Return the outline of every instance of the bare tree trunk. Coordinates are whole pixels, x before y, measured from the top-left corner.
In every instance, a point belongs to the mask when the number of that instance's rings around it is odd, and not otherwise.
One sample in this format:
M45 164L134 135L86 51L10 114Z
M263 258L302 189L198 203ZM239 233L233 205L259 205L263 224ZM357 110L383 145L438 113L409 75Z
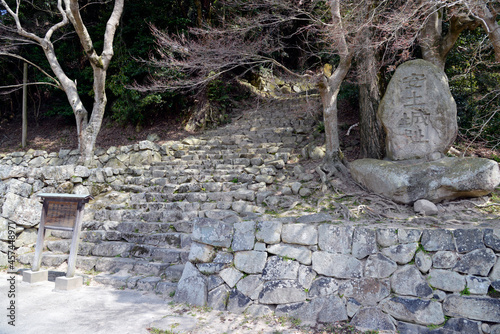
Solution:
M348 170L343 164L343 157L340 148L340 142L338 130L338 94L342 83L350 68L352 57L349 55L342 59L334 72L331 75L328 70L324 70L323 80L320 86L320 91L323 107L323 113L325 129L325 142L326 150L323 168L327 173L337 176L344 176L348 175Z
M486 3L483 0L478 6L479 8L477 12L477 15L482 24L483 27L488 34L489 39L493 46L495 54L495 58L496 62L500 62L500 26L497 21L496 18L499 13L492 8L490 9Z
M422 30L421 30L419 38L422 54L422 58L432 63L442 70L445 68L446 57L455 44L461 32L466 29L474 29L477 25L477 21L469 19L469 16L463 13L456 12L450 19L450 25L446 34L443 36L443 9L436 9L427 19Z
M7 4L5 0L0 0L1 3L16 23L17 32L20 36L33 40L41 46L52 70L57 78L60 88L65 92L75 116L79 143L80 157L80 162L90 166L92 162L96 139L101 126L107 100L105 90L106 73L113 55L113 40L124 6L124 0L115 0L113 10L107 22L104 36L103 51L99 56L94 47L93 42L81 17L78 0L57 0L57 7L62 20L49 28L43 38L27 31L22 27L18 12L19 8L12 10ZM72 24L92 67L94 75L93 77L94 101L91 117L88 121L88 113L79 96L76 83L67 76L58 61L51 38L54 32L70 22Z
M372 39L367 35L365 45L369 46L359 56L359 71L360 75L359 82L359 91L360 97L359 101L360 121L360 153L362 158L367 158L382 159L385 154L385 134L380 120L377 113L381 98L380 79L375 51L370 45Z
M23 68L23 94L22 115L22 148L26 148L27 136L27 130L28 126L27 121L27 84L28 64L24 61Z

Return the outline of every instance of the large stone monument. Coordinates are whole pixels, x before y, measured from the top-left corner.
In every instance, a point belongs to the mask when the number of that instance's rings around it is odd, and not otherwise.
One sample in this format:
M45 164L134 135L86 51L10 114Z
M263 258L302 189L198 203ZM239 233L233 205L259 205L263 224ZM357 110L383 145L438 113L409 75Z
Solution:
M398 202L409 204L421 199L425 199L436 202L452 198L482 196L488 194L500 183L500 174L498 164L492 160L476 158L453 158L445 156L455 139L457 132L456 104L450 92L446 75L434 65L423 60L413 60L399 66L389 84L385 95L381 102L378 113L387 135L386 144L386 160L363 159L352 162L350 168L353 178L370 190Z

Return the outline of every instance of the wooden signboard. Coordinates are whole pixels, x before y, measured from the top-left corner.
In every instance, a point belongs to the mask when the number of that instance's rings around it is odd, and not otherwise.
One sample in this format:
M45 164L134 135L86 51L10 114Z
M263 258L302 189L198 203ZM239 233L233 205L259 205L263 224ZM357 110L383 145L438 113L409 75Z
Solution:
M41 259L45 234L45 229L72 231L72 239L68 261L68 269L66 277L70 278L74 276L78 246L84 207L85 203L88 203L93 197L89 195L59 194L42 193L37 195L43 199L43 206L36 244L34 261L33 259L32 271L37 271L40 269Z

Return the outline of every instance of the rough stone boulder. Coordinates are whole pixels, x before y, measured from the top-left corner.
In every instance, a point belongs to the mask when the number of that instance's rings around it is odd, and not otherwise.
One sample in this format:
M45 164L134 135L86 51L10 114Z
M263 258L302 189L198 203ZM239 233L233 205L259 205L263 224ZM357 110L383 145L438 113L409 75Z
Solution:
M386 149L387 157L391 160L403 160L425 158L435 159L440 157L448 151L455 139L458 128L456 118L456 105L450 91L445 73L431 63L423 60L413 60L400 65L391 79L386 92L379 106L378 113L387 134L386 139Z
M426 199L436 203L443 200L464 197L474 197L486 195L493 191L500 182L500 174L498 165L495 161L479 158L447 158L430 162L408 163L370 159L356 160L350 164L350 170L353 178L371 191L401 203L409 204L421 199Z

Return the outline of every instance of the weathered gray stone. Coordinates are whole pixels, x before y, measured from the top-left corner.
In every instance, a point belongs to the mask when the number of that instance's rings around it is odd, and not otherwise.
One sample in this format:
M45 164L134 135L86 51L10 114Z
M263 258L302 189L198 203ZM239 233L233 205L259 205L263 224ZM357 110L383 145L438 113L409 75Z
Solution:
M418 242L420 239L423 232L421 230L415 229L399 228L397 233L398 233L399 242L402 243L409 243Z
M400 320L413 322L422 325L437 325L443 323L445 320L443 310L439 302L406 297L394 297L384 300L378 305L382 310L396 319Z
M244 274L239 271L238 270L231 267L223 270L219 273L220 276L224 281L230 288L233 288L237 283L244 275Z
M159 278L161 277L155 277L151 276L149 277L145 277L138 280L136 284L136 289L140 291L151 291L155 290L156 286L161 279Z
M230 253L226 252L224 252L218 251L213 261L214 263L218 263L229 264L234 261L234 255Z
M328 277L320 277L313 281L308 293L308 297L312 299L319 297L325 297L329 295L334 294L338 291L339 285L336 279Z
M124 257L127 256L132 246L131 244L124 242L103 242L105 243L98 244L94 247L92 251L92 255L109 257L120 256Z
M445 269L452 268L456 265L458 258L458 256L456 252L446 251L437 251L432 257L433 268L440 268Z
M196 266L199 271L205 275L210 275L217 274L227 266L225 264L217 263L197 263Z
M369 255L377 253L378 249L376 239L376 234L375 230L364 228L355 228L352 241L352 255L358 259L363 259Z
M243 222L234 224L234 228L235 230L234 234L231 248L235 251L240 251L251 250L254 248L255 240L255 222L251 221L247 221Z
M380 246L385 247L393 246L398 244L398 238L397 229L393 228L380 228L376 230L376 232L377 242Z
M207 282L206 277L199 272L194 265L187 261L184 271L180 280L178 283L177 289L174 298L175 301L179 303L186 303L194 305L203 306L207 303L207 297L208 293L207 288Z
M281 237L284 243L289 243L303 245L314 245L318 243L318 233L317 229L314 225L300 224L287 224L282 227Z
M388 86L385 94L380 104L378 112L387 134L386 147L388 158L394 160L405 160L426 157L435 152L445 154L455 139L458 128L456 120L456 104L449 90L448 81L443 71L429 62L420 59L406 62L398 67Z
M483 240L483 230L477 229L457 229L452 231L455 239L456 246L459 253L464 253L472 251L476 249L480 249L485 248Z
M346 307L343 301L337 296L332 295L327 297L321 298L317 298L318 302L323 301L324 305L321 311L319 312L317 321L320 323L329 323L348 320Z
M304 290L297 282L289 280L279 280L277 281L269 281L265 283L263 288L259 296L259 302L263 304L286 304L293 303L302 302L306 300L306 294Z
M358 302L365 306L375 306L380 301L387 297L391 292L389 280L381 280L373 278L363 278L361 279L349 280L342 283L339 288L339 294L348 297L352 297Z
M332 254L327 252L319 251L313 253L312 260L312 268L319 274L320 274L337 278L358 278L362 277L362 263L357 259L352 256L343 254Z
M229 312L238 314L242 313L252 304L252 300L236 289L232 289L229 295L227 306L227 309Z
M214 259L215 255L215 249L213 246L202 244L196 242L192 242L190 249L189 256L188 258L191 263L205 263L210 262Z
M197 218L193 220L193 231L191 237L193 241L198 241L198 242L218 247L230 247L234 230L232 224L222 222L218 220L207 218Z
M419 199L421 200L417 200L414 204L414 211L422 215L427 216L436 215L438 214L438 210L437 206L433 203L425 199Z
M281 241L281 237L282 223L278 221L263 221L257 223L256 237L258 241L263 242L267 244L276 244Z
M428 162L418 162L411 164L403 164L398 162L370 159L356 160L350 163L350 172L355 180L373 192L401 203L410 204L422 198L438 203L443 200L464 197L475 197L487 195L500 183L500 173L498 165L495 161L479 158L451 158L447 157L436 161Z
M296 319L300 319L302 325L309 326L316 325L318 315L324 305L319 299L316 299L311 301L286 304L278 305L275 311L275 315L279 317L284 316Z
M305 289L310 289L311 286L316 276L316 272L309 266L300 265L299 267L298 274L298 283Z
M480 334L483 334L483 331L481 329L481 323L462 318L451 318L444 324L443 329L452 331L455 333Z
M490 286L490 280L487 278L476 276L475 276L470 275L466 276L466 285L470 294L478 294L483 295L487 294L489 286Z
M428 297L432 295L432 290L417 268L412 265L407 265L398 269L391 277L391 286L395 293L400 295L422 297Z
M18 235L14 243L14 246L17 247L27 246L36 244L38 230L36 229L25 229Z
M32 227L36 225L40 222L40 216L42 205L39 199L35 197L29 198L25 198L10 192L5 195L5 200L2 207L2 217L15 222L19 225L25 227Z
M432 332L431 331L428 327L399 321L396 322L397 329L397 333L400 334L429 334ZM456 334L454 333L438 333L441 334Z
M207 280L207 290L210 291L224 284L224 280L218 275L211 275L206 278Z
M500 257L496 262L491 271L489 275L489 277L492 281L499 280L500 280Z
M453 270L464 273L472 275L487 276L491 268L495 265L496 259L495 253L490 248L485 248L472 251L463 255L458 259L456 264L453 268Z
M493 249L497 252L500 252L500 228L496 229L485 229L484 234L484 241L485 245Z
M442 290L452 292L459 292L465 289L466 284L465 277L455 272L442 269L431 269L427 277L428 283L433 287Z
M336 226L327 224L323 224L318 227L318 232L319 236L318 241L318 245L321 250L326 251L332 253L338 253L347 254L351 253L353 231L353 227L349 226Z
M412 260L418 247L418 243L409 243L407 244L402 244L396 245L382 249L381 253L389 258L399 264L406 264Z
M486 297L478 297L454 295L448 295L443 303L443 307L445 315L453 317L461 317L474 320L493 322L498 322L500 318L500 300Z
M262 274L262 280L281 280L290 279L295 280L298 276L298 272L300 264L296 261L283 259L282 257L278 256L272 256L268 259Z
M245 295L253 300L256 300L264 286L264 282L260 275L250 275L243 278L238 282L236 286L239 291Z
M312 260L312 251L307 248L308 247L302 246L296 246L284 244L276 244L268 247L267 252L278 255L288 258L296 260L301 263L306 265L310 265Z
M415 264L419 270L423 273L427 273L430 269L432 267L433 263L432 259L430 255L422 251L419 251L415 256Z
M266 252L252 251L242 251L240 252L236 252L234 258L234 262L235 268L248 274L254 274L263 272L265 265L266 267L267 254Z
M353 298L347 298L346 307L348 317L351 318L361 309L362 305L357 301Z
M390 276L397 268L397 264L392 260L379 253L369 256L365 264L365 277L382 278L386 278Z
M266 317L274 315L273 314L273 310L270 306L264 305L252 304L245 310L245 314L246 314L254 318Z
M364 308L358 311L351 321L350 324L359 330L364 331L386 331L393 332L397 329L389 316L377 307L367 307L369 308Z
M423 231L421 242L423 248L427 251L456 251L452 233L450 230L440 229L427 229Z

